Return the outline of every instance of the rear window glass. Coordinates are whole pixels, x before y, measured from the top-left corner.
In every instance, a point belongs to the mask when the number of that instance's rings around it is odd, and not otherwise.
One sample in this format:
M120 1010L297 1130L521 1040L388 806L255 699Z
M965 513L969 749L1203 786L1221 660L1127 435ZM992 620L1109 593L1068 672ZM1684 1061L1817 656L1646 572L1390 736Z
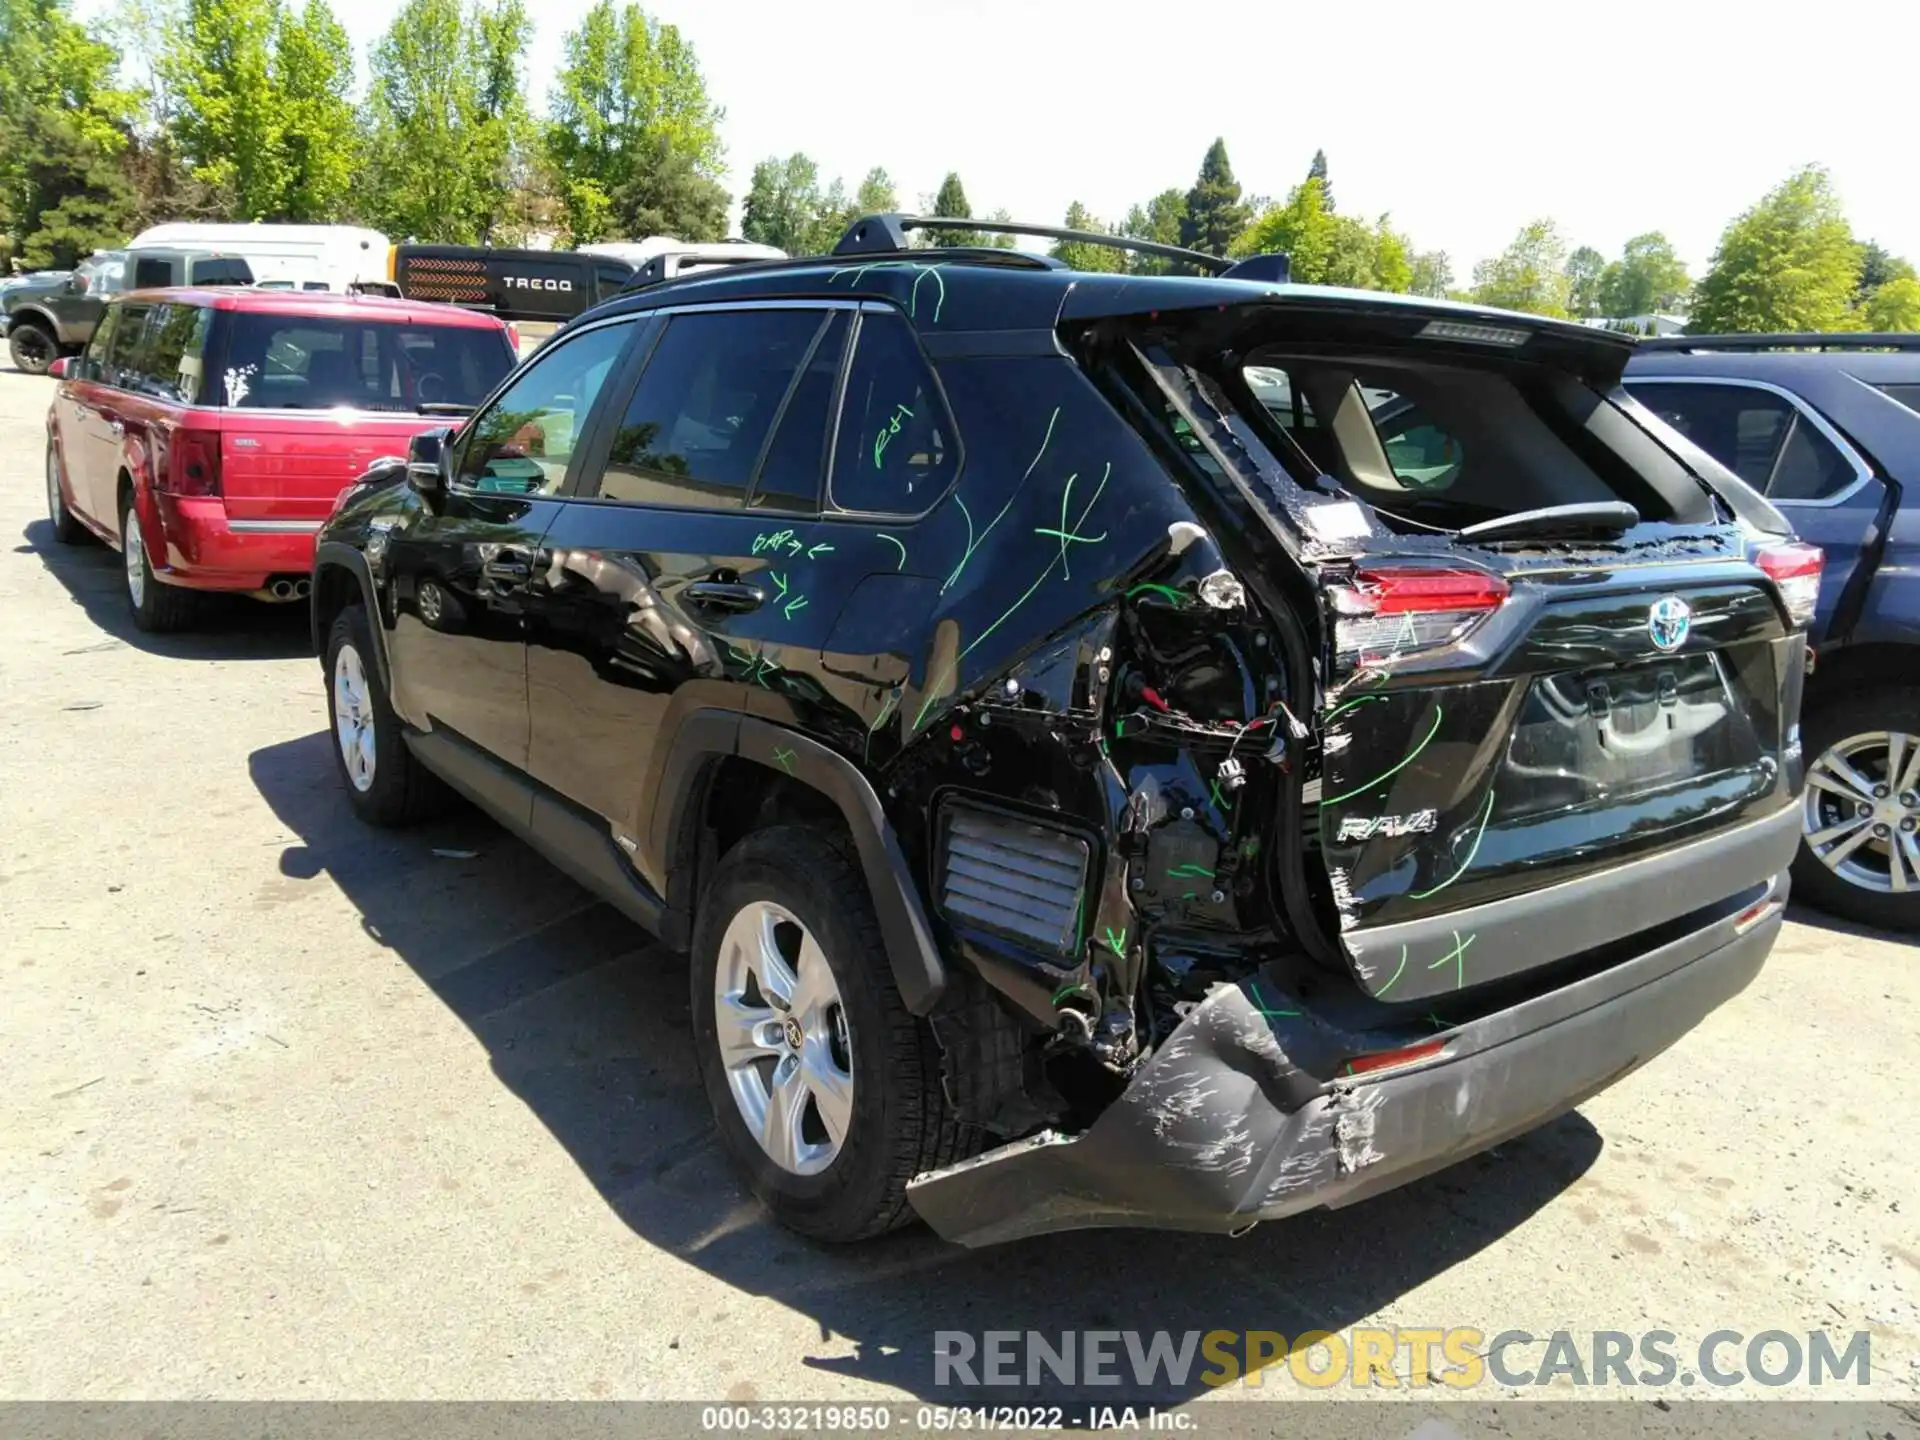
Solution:
M1669 519L1670 507L1626 459L1592 432L1597 411L1610 408L1603 397L1563 376L1550 381L1497 367L1434 363L1418 359L1285 356L1255 353L1239 376L1261 417L1284 434L1295 463L1332 478L1394 521L1413 529L1452 528L1536 508L1626 499L1648 519ZM1189 448L1198 441L1176 435Z
M324 317L278 316L234 312L219 396L229 406L256 409L354 409L411 413L425 406L477 406L509 372L513 361L503 332L489 329Z

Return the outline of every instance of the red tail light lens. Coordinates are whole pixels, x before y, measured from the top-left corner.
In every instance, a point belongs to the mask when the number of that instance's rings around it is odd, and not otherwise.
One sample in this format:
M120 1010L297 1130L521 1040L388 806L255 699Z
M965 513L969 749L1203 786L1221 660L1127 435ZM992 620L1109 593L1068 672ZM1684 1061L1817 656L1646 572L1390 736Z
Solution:
M1810 625L1816 613L1824 555L1820 548L1798 542L1787 542L1767 546L1754 555L1755 564L1774 581L1795 627L1803 629Z
M520 346L520 335L516 324L508 322L506 327L508 340L517 357Z
M220 494L220 436L218 431L181 427L173 431L167 445L163 463L159 468L157 488L167 493L183 496L216 496Z
M1336 617L1336 648L1343 657L1382 657L1451 644L1506 601L1511 588L1501 576L1476 569L1379 565L1358 567L1351 585L1333 587L1332 599Z

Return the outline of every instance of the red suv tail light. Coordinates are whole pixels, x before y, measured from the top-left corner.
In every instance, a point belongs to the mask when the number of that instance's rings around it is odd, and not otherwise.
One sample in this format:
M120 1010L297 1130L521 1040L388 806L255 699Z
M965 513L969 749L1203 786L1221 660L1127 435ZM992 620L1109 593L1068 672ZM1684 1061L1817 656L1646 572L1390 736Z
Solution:
M1804 629L1810 625L1816 613L1824 557L1821 548L1798 542L1783 542L1760 549L1754 556L1754 563L1776 583L1794 627Z
M517 361L520 345L520 334L516 324L508 321L506 328L509 345L513 350Z
M216 496L220 494L220 433L214 430L183 427L172 431L156 481L156 487L163 492L183 496Z
M1510 587L1503 577L1476 569L1378 565L1357 567L1352 584L1332 587L1331 596L1336 618L1336 649L1342 657L1380 657L1451 644L1506 601Z

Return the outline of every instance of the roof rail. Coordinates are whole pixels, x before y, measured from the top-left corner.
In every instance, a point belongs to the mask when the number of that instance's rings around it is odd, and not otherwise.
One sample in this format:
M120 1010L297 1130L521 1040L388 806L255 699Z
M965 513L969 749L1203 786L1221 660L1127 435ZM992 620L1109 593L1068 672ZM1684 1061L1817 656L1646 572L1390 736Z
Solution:
M831 253L836 256L897 253L909 249L908 231L972 231L993 234L1026 235L1072 243L1097 245L1178 261L1219 277L1241 271L1241 278L1286 280L1286 256L1255 256L1238 262L1186 248L1124 236L1017 222L938 216L918 216L889 212L866 215L851 224Z
M1636 347L1641 350L1735 352L1758 352L1776 350L1812 350L1825 351L1880 350L1920 351L1920 333L1863 332L1789 333L1660 336L1641 339Z

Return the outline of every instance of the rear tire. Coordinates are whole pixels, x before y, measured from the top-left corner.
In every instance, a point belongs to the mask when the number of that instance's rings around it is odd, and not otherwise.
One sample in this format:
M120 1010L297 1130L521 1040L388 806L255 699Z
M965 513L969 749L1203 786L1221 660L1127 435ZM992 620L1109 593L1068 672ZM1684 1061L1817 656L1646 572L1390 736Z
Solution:
M1821 909L1861 924L1901 931L1920 931L1920 687L1856 689L1822 699L1803 720L1803 742L1808 761L1808 786L1803 805L1803 842L1792 869L1794 895Z
M984 1133L956 1122L944 1098L937 1050L928 1026L909 1012L894 985L867 886L849 842L805 826L783 826L750 835L722 858L701 901L691 957L693 1031L701 1075L723 1143L764 1205L783 1226L820 1240L846 1242L874 1236L912 1221L904 1189L913 1176L974 1154ZM779 981L762 988L758 975L779 972L766 947L779 951L791 984L785 1005L778 999ZM757 1102L770 1118L750 1130L747 1111ZM783 1144L779 1117L794 1116Z
M39 325L31 322L15 322L9 329L9 351L14 366L25 374L43 375L60 352L56 337Z
M355 603L341 612L332 623L327 646L328 708L334 741L333 754L349 799L358 817L375 826L394 829L426 818L443 808L449 792L417 759L404 741L402 723L392 707L380 673L366 609Z
M164 583L156 577L148 560L133 495L130 490L123 498L120 519L124 582L130 612L137 628L146 633L170 633L189 628L199 613L201 597L193 591Z
M48 513L54 539L65 546L78 544L90 534L71 512L66 499L64 478L56 445L50 435L45 458Z

